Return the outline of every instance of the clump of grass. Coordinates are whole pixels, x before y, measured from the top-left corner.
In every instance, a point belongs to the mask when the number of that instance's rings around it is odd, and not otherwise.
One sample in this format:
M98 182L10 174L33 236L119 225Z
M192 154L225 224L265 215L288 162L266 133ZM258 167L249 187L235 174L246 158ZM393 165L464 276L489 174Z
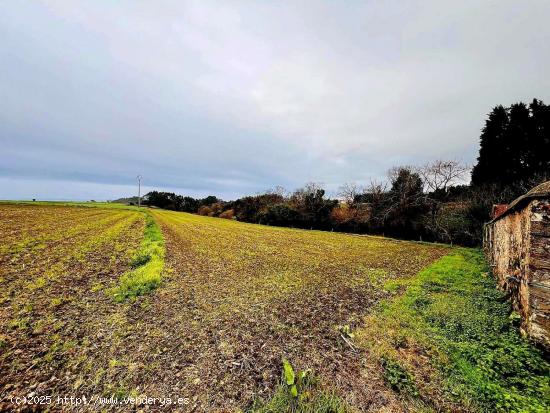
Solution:
M285 359L283 359L283 376L281 384L276 389L275 393L267 402L257 401L248 412L251 413L348 413L350 410L345 402L338 397L334 392L325 390L321 387L317 378L308 370L295 372L291 364Z
M129 271L122 275L117 286L110 290L116 301L121 302L146 294L158 287L161 282L164 265L165 250L164 241L161 230L151 215L147 211L145 214L146 221L143 240L138 251L131 262L132 270Z
M541 412L550 410L550 365L539 350L520 335L516 320L507 301L496 287L495 282L488 274L483 255L479 250L457 249L404 283L406 290L403 295L395 297L382 304L376 313L366 319L366 325L358 334L360 343L369 347L383 362L384 374L392 387L399 389L413 377L417 379L418 390L422 400L432 400L434 407L457 404L471 410L507 412ZM427 370L442 387L435 394L434 385L425 380ZM418 362L419 354L429 354L430 363Z

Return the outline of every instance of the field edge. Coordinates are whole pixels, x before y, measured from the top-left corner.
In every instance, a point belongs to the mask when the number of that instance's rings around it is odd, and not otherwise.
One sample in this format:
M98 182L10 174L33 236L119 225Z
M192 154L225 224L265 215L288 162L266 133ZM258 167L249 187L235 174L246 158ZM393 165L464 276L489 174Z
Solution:
M409 279L389 282L384 288L395 293L395 297L381 302L377 310L366 318L364 326L356 332L358 346L366 349L380 366L387 383L413 410L506 411L543 412L550 408L550 365L541 351L520 334L516 316L504 294L497 289L496 283L489 271L482 250L455 248L451 252Z

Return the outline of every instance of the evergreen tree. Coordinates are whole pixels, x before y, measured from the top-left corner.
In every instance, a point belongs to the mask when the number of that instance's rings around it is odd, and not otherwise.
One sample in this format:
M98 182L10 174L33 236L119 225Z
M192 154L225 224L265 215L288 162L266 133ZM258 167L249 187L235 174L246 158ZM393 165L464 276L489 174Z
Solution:
M490 185L512 189L512 193L516 196L520 194L529 186L540 182L550 177L550 106L546 105L541 100L534 99L530 105L521 102L512 105L508 108L498 106L490 113L480 136L480 148L478 160L472 171L472 185L477 186Z
M498 180L499 176L498 170L503 166L502 157L504 153L505 132L509 122L507 110L503 106L499 105L493 109L488 118L482 131L480 139L480 148L478 160L472 171L472 184L479 185L485 183L492 183Z
M529 160L530 173L533 175L550 172L550 105L546 105L540 100L534 99L529 108L532 116L531 121L531 126L529 136L529 146L533 148L530 155Z

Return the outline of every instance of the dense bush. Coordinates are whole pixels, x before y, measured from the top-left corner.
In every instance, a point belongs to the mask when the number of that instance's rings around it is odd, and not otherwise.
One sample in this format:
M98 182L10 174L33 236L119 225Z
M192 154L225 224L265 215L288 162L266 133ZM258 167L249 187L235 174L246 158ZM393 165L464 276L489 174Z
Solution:
M286 204L281 203L267 207L266 211L262 212L258 215L258 222L262 224L268 225L281 226L300 227L302 222L301 216L299 212L291 206Z
M197 199L187 196L183 196L168 192L151 191L143 197L143 204L146 205L153 206L165 209L187 212L193 213L197 213L200 207L205 206L209 206L213 204L221 202L217 197L211 196L201 199Z
M198 215L208 216L212 216L212 208L208 206L204 205L200 207L199 206L198 212L197 210Z
M226 210L219 214L219 218L228 219L234 219L234 213L233 209L228 209L230 210Z

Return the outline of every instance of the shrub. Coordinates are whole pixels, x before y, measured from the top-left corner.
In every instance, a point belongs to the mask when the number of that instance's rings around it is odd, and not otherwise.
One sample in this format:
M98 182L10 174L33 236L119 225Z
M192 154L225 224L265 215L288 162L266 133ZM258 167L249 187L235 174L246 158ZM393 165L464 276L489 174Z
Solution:
M209 216L218 216L222 213L223 209L223 203L219 202L216 202L210 205L211 213L210 212Z
M220 214L219 213L219 218L228 219L234 219L234 210L232 209L230 209L225 211Z
M207 216L211 216L212 212L212 209L208 206L204 205L206 206L202 206L199 208L197 213L200 215Z
M332 223L338 226L347 224L353 219L353 215L352 210L348 205L344 204L338 206L332 210L330 215Z
M290 206L285 204L276 204L278 205L269 206L266 211L258 215L258 222L262 224L268 225L283 226L299 226L301 219L300 213Z

